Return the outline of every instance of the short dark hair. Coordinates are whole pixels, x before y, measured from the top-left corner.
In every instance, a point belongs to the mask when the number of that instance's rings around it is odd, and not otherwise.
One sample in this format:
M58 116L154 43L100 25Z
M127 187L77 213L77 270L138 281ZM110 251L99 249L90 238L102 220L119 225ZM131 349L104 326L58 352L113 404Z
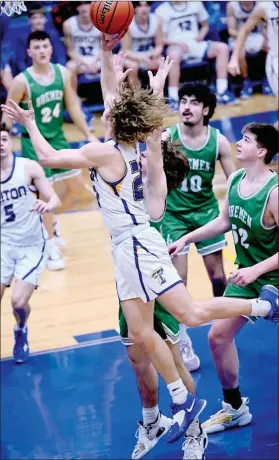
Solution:
M132 3L135 10L138 6L142 6L140 5L142 2L142 1L132 1ZM147 1L144 3L147 3L147 6L151 7L151 6L153 2L151 1Z
M2 124L1 122L0 129L1 133L3 132L7 132L10 136L11 135L11 131L9 127L8 129L8 127L4 121Z
M30 44L32 40L44 40L49 39L50 43L51 41L50 35L47 32L43 31L35 31L30 33L27 39L27 48L30 48Z
M162 153L163 157L163 165L167 181L168 192L169 192L178 187L179 187L189 172L190 168L189 161L187 155L182 151L182 147L181 143L177 141L173 142L169 139L168 139L161 142Z
M278 144L278 130L275 126L271 124L263 123L252 122L245 125L242 130L243 135L247 130L254 135L259 146L267 150L267 152L264 158L264 164L270 164L273 158L279 151Z
M209 88L209 87L204 84L200 83L186 83L178 90L179 102L185 96L195 96L198 102L202 103L204 107L208 107L209 111L208 115L204 117L204 125L207 126L215 111L217 100L216 96Z
M28 10L28 14L29 18L33 16L35 14L42 14L46 16L46 11L42 5L32 5Z

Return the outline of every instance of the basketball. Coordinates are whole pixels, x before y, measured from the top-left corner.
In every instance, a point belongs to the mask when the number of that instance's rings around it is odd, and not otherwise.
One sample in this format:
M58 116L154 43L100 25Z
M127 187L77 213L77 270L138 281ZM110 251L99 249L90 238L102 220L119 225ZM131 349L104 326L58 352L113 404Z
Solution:
M92 1L90 9L90 17L93 24L97 29L104 33L111 34L117 34L121 32L124 28L128 28L133 18L134 14L134 9L131 1L122 1L108 0L106 1Z

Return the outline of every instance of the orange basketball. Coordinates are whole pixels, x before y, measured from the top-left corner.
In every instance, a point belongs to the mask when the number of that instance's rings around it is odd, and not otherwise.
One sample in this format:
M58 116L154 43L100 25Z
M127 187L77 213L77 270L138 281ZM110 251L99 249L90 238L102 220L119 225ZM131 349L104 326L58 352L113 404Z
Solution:
M134 14L134 9L131 1L122 1L108 0L106 1L92 1L90 8L90 17L93 24L97 29L104 33L111 34L117 34L121 32L124 28L128 28L133 18Z

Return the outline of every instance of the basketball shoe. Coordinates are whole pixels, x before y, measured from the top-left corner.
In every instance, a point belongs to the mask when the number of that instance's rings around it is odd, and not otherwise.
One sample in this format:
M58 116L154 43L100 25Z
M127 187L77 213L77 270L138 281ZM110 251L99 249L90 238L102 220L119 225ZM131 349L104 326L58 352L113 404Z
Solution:
M132 454L132 459L140 459L149 452L168 431L172 424L172 420L163 415L160 412L157 419L153 424L143 425L142 421L138 421L138 429L136 433L137 443Z
M182 450L184 451L183 460L205 460L205 450L208 444L208 439L207 435L201 427L198 420L194 420L189 427L186 433L185 440L182 446Z
M29 355L28 333L28 329L26 325L23 329L16 327L15 325L14 332L14 338L15 342L13 352L13 357L16 363L21 363L25 361L26 361Z
M233 409L231 405L222 401L222 409L212 416L206 421L202 425L203 430L208 434L220 432L231 428L243 426L248 425L252 419L252 415L249 411L248 403L250 399L242 397L242 404L239 409Z

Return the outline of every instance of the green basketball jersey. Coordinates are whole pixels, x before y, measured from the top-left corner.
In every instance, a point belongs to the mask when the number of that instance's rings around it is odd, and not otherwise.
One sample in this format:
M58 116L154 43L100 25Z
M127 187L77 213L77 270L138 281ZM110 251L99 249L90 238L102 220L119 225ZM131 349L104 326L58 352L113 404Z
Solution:
M249 267L261 262L277 253L278 251L278 230L276 225L270 228L265 227L263 223L263 217L269 195L274 188L278 186L278 177L275 172L261 188L253 194L248 197L242 197L239 190L240 184L245 175L245 170L241 169L235 173L230 184L228 193L230 222L233 235L236 252L236 263L241 267ZM274 285L279 282L279 274L278 269L260 276Z
M46 86L38 83L31 75L28 68L22 73L25 77L28 92L32 102L35 113L35 117L36 123L41 133L46 139L51 140L62 134L62 129L64 105L63 99L64 97L64 86L63 77L58 64L51 64L54 76L53 82ZM23 103L21 104L24 109L28 108L28 103ZM23 127L23 133L27 132Z
M183 150L189 159L190 165L190 171L186 179L182 182L181 186L171 191L167 197L167 211L178 213L183 213L195 210L207 205L211 206L216 200L213 190L212 183L215 171L215 166L218 155L218 145L219 131L212 127L208 126L208 136L205 144L201 149L195 150L189 148L183 144L179 124L175 124L167 129L170 134L172 141L180 141L183 147Z
M154 228L161 234L162 234L162 226L164 215L160 219L156 221L152 220L150 220L150 226Z

